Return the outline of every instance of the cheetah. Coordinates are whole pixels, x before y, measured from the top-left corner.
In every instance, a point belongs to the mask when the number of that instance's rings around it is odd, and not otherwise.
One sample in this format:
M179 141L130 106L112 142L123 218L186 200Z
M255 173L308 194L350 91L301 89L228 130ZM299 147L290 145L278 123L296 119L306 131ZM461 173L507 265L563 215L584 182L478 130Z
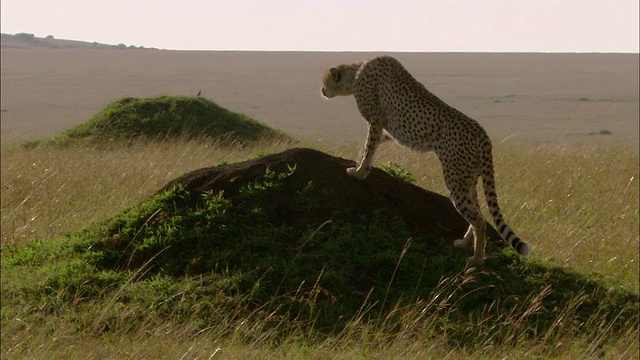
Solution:
M321 93L327 99L339 96L354 95L358 109L368 124L368 134L359 165L347 169L347 174L358 179L364 179L368 174L372 165L374 154L380 143L391 139L414 150L425 152L435 152L442 165L445 184L454 207L470 225L464 237L453 242L455 248L469 248L473 239L474 254L467 262L481 262L485 257L485 236L486 224L479 205L476 184L481 176L488 208L501 237L524 257L529 257L530 247L518 238L504 220L498 204L495 184L491 142L486 132L478 122L450 106L430 92L408 72L398 60L390 56L379 56L364 62L334 66L324 72Z

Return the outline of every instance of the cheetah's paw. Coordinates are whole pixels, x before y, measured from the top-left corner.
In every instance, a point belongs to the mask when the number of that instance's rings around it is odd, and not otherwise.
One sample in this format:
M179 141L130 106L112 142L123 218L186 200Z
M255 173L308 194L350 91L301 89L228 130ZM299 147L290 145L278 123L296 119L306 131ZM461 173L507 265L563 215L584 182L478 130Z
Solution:
M466 249L470 247L471 243L471 241L465 241L465 239L458 239L453 242L453 246L456 248L461 249Z
M361 180L367 177L369 173L369 171L365 169L362 169L358 170L358 169L354 167L351 167L347 169L347 173L348 175L356 178Z

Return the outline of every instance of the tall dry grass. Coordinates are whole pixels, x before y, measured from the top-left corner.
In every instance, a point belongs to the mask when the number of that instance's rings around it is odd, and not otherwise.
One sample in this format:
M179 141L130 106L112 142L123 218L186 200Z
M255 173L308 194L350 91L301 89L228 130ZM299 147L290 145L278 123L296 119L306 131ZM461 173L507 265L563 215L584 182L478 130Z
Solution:
M226 162L239 161L263 152L275 152L285 149L286 144L260 144L247 148L229 147L206 141L171 140L162 142L141 142L128 145L65 147L44 146L32 148L13 146L3 149L2 160L2 244L18 243L35 238L53 238L65 233L80 230L91 222L105 219L123 209L147 198L169 181L189 171Z
M638 149L623 144L569 145L527 145L497 144L494 150L498 198L506 220L521 238L532 245L533 256L582 270L610 274L638 292ZM105 219L121 210L145 199L170 180L192 170L225 162L241 161L261 153L278 152L292 145L284 143L264 144L243 148L219 146L216 142L173 140L161 142L140 142L125 146L94 146L57 148L48 146L28 148L18 146L4 147L2 153L2 244L18 243L35 238L50 238L81 229L91 222ZM434 154L413 152L391 144L383 144L375 164L396 162L411 172L417 180L417 185L443 194L447 193L437 158ZM313 145L329 153L357 160L360 144L325 144ZM491 219L482 200L486 218Z
M497 144L494 152L499 200L508 223L533 249L533 257L545 259L587 272L597 272L632 290L638 292L638 153L636 148L623 145L587 145L548 146ZM177 323L159 327L152 321L135 333L113 332L101 336L40 338L25 329L24 336L36 336L30 340L10 339L23 347L3 348L3 353L19 358L100 358L116 356L120 358L317 358L488 358L505 357L530 358L552 353L563 358L588 358L601 356L598 338L562 336L563 323L552 330L560 334L540 334L540 341L519 347L509 345L519 339L506 337L503 346L488 345L471 351L453 346L431 328L427 308L435 305L426 301L409 308L398 309L380 323L362 323L355 317L340 335L319 340L311 333L293 331L286 339L274 339L262 326L247 319L236 324L223 324L224 328L209 328L197 333ZM42 147L29 148L14 146L2 148L2 245L25 242L37 237L47 239L84 228L90 222L103 220L147 198L171 179L198 168L251 158L258 154L285 150L290 144L261 144L246 148L224 147L212 142L179 140L160 142L143 142L120 146ZM435 155L415 153L390 144L384 144L375 163L396 162L411 172L421 187L446 194L439 163ZM616 344L608 344L607 356L614 358L637 357L637 328L630 329ZM357 159L360 143L347 144L312 144L327 152L347 158ZM494 344L501 329L484 329L480 317L475 330L478 341ZM516 330L523 312L514 310L504 313L504 324ZM529 300L531 311L535 313L536 297ZM568 307L565 314L570 320L572 308ZM24 347L29 341L38 346ZM605 335L608 324L601 324ZM442 286L455 286L454 281Z
M554 326L536 336L535 340L527 339L526 328L527 317L534 317L542 308L542 299L552 291L548 288L523 300L523 307L505 308L498 321L490 321L480 313L474 323L467 324L466 333L477 345L471 348L456 345L445 331L460 325L454 323L442 324L447 312L453 310L449 301L453 292L459 291L462 284L473 281L478 269L468 268L451 278L443 278L430 297L405 307L397 306L378 320L365 320L366 308L351 319L340 333L331 336L315 333L313 329L291 328L282 329L254 316L256 312L248 311L238 319L231 316L198 331L188 324L161 322L157 317L141 318L133 331L125 329L103 332L98 336L86 334L73 336L73 323L46 323L42 326L59 329L58 336L46 336L46 332L28 328L3 344L3 358L48 359L100 359L107 358L130 359L245 359L249 358L288 359L479 359L512 358L521 359L538 358L585 359L632 359L638 357L638 328L625 323L626 331L612 340L608 330L612 324L595 315L592 321L598 321L588 334L575 334L574 313L580 305L579 297L569 302L561 312ZM79 312L77 316L88 316Z

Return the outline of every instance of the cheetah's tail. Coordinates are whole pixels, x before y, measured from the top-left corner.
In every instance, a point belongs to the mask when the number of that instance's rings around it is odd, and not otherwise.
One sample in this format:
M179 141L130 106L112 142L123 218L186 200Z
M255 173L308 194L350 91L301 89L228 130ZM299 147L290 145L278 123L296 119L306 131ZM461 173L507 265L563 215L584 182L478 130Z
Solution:
M498 203L495 187L495 181L492 168L491 170L482 175L484 192L488 207L498 231L501 237L520 254L526 258L530 252L530 248L528 244L520 240L520 239L505 222Z

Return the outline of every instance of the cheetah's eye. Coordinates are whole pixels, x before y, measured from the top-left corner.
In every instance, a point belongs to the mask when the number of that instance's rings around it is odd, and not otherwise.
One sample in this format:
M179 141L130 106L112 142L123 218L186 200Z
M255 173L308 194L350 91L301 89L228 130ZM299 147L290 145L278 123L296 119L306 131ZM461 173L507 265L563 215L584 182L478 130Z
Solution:
M340 80L341 74L339 70L337 68L333 67L330 69L330 73L333 78L335 82L339 82Z

